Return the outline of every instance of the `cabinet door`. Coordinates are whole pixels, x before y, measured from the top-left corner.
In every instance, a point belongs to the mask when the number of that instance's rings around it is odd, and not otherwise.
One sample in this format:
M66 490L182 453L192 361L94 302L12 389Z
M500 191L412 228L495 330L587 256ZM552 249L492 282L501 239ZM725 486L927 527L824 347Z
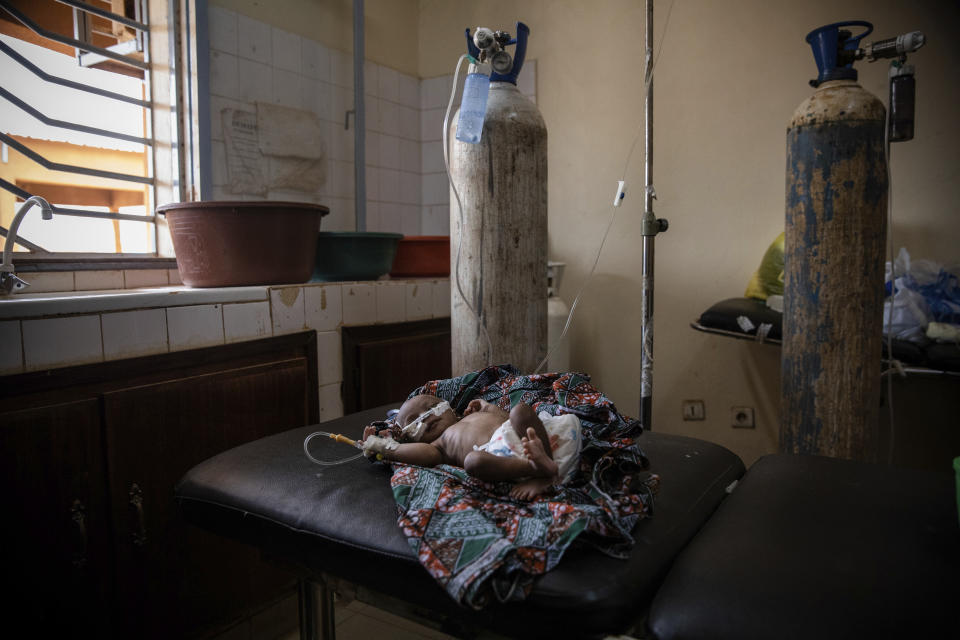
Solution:
M174 485L190 467L231 447L273 433L309 424L310 375L308 359L297 358L171 380L105 393L104 404L110 493L116 525L117 584L123 586L118 595L121 630L126 637L174 637L240 613L244 608L275 595L284 585L292 584L292 576L262 562L254 549L213 536L181 522L173 498Z
M70 632L102 637L110 635L108 618L103 615L103 604L110 599L109 587L112 573L103 463L100 447L100 404L95 398L6 410L0 414L0 482L4 488L3 521L0 531L0 543L5 561L6 604L14 615L4 623L15 629L21 626L15 622L35 625L39 634Z

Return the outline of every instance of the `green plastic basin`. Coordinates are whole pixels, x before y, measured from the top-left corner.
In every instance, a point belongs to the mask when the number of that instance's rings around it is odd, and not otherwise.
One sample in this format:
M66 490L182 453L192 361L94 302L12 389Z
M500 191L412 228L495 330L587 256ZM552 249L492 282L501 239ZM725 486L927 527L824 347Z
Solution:
M318 232L315 266L311 281L344 281L375 280L390 271L402 234L382 232Z

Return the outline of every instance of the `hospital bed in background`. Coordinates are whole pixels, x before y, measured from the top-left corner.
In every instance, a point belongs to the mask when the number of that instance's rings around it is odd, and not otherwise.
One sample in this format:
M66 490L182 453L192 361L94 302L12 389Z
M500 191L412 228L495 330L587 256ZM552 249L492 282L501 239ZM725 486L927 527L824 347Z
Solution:
M743 462L727 449L702 440L645 431L640 443L662 481L652 517L639 522L634 531L636 542L627 560L613 559L587 547L571 547L555 569L539 578L525 602L495 603L478 612L455 604L421 567L398 527L388 468L361 460L333 467L317 467L304 456L302 442L314 428L303 427L248 443L209 459L188 472L176 488L176 497L186 521L259 548L264 556L299 575L301 638L334 638L333 596L336 592L460 637L573 638L626 634L663 639L779 637L919 637L940 630L951 633L960 628L960 537L952 477L945 472L910 471L820 457L779 455L764 457L745 472ZM365 425L385 416L387 405L323 423L326 430L359 438Z

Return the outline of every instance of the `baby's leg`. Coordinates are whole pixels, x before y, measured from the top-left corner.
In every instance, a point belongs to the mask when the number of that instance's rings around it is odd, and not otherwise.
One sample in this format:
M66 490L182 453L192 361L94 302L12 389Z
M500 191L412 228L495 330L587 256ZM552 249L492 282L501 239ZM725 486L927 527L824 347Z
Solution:
M526 434L521 441L530 466L535 470L534 476L553 479L558 474L558 465L547 452L549 449L545 451L543 445L534 428L529 427Z
M464 468L468 474L481 480L491 482L510 480L515 480L522 477L527 477L535 474L530 462L521 458L497 456L485 451L471 451L464 459Z
M531 406L520 402L510 410L510 422L517 436L521 441L528 436L528 429L533 429L542 446L543 451L552 461L552 450L548 435L543 424Z

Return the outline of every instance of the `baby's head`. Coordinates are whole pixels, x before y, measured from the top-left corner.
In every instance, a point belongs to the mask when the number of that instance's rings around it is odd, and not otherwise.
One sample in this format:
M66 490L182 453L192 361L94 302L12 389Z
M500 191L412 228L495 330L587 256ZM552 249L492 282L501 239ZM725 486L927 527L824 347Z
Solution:
M444 401L436 396L424 394L415 396L404 402L395 418L397 424L401 429L422 417L423 427L418 436L414 438L407 434L401 436L400 440L413 441L427 443L431 442L437 438L450 426L457 422L458 418L453 410L448 408L439 415L429 412Z

